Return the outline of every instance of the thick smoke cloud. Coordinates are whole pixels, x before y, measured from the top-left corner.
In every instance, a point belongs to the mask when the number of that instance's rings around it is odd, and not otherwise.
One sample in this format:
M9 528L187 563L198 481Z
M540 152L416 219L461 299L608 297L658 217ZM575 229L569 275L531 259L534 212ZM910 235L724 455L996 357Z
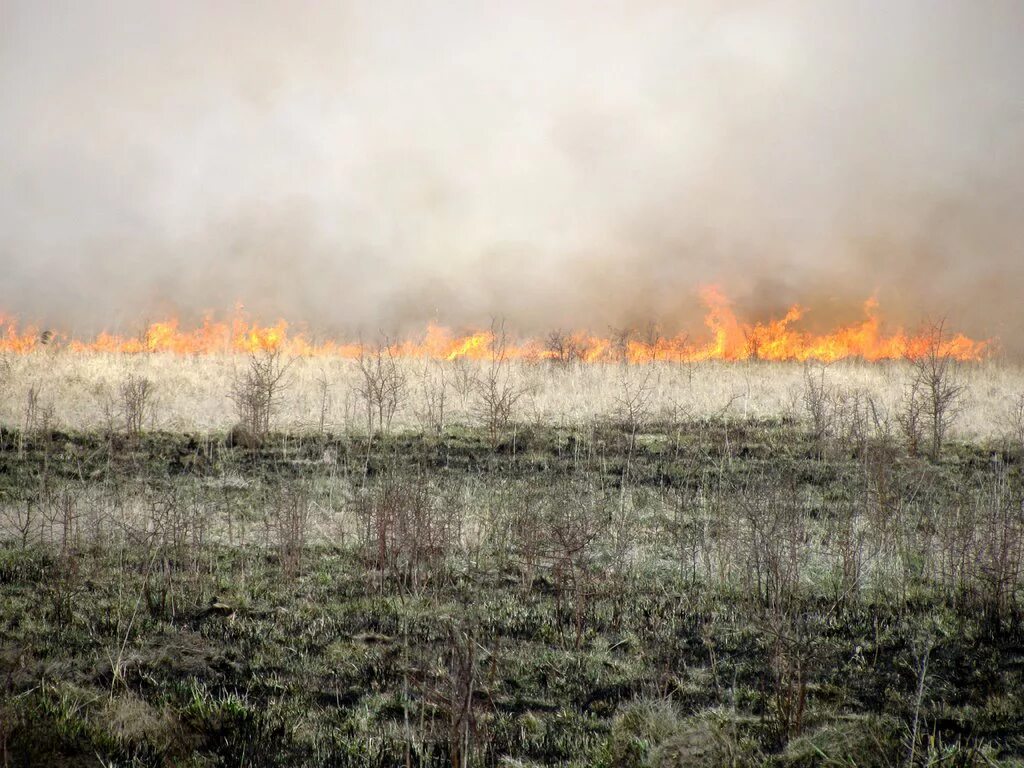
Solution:
M1000 336L1008 349L1024 349L1024 216L1024 5L1014 0L867 2L439 2L7 2L0 11L0 309L85 333L103 327L132 331L148 317L230 310L237 300L266 321L283 315L327 332L409 328L430 320L479 326L498 314L522 330L661 322L666 328L695 324L701 313L694 288L716 282L752 317L775 315L791 301L811 307L810 325L856 318L861 300L875 293L892 320L909 324L940 313L971 333Z

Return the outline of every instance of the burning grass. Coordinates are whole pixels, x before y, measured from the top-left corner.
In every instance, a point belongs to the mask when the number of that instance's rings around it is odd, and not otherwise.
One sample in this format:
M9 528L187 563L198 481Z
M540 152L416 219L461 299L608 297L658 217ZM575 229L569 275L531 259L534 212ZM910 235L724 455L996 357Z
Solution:
M831 362L853 358L870 361L895 360L918 355L932 343L930 328L908 333L902 329L884 330L876 300L865 301L862 321L817 334L798 327L807 310L794 304L783 317L764 322L746 321L737 316L730 301L719 289L707 285L699 293L706 310L704 330L694 334L683 332L667 337L652 325L642 331L622 329L603 336L581 331L555 331L542 338L506 339L503 327L459 333L432 324L417 337L388 342L390 352L399 357L450 361L464 359L479 361L489 359L499 343L505 356L515 360L595 363L617 361L634 363L766 360ZM283 320L267 327L254 322L240 308L228 322L207 317L199 327L186 329L176 317L150 324L139 336L129 337L104 332L91 339L78 339L32 327L20 328L16 319L0 314L0 351L27 353L46 345L63 346L72 352L201 355L281 350L291 356L357 358L368 348L361 340L316 340ZM991 349L992 341L972 339L958 332L940 340L942 353L960 361L980 361Z

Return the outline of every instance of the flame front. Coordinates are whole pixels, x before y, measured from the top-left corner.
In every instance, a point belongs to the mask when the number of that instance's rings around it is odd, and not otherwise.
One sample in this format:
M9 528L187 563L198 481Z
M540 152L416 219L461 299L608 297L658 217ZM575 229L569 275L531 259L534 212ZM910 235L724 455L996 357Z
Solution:
M737 317L729 300L715 287L704 287L699 294L707 309L705 323L709 338L703 342L691 342L689 334L641 339L624 335L614 339L578 331L563 337L564 347L556 349L549 340L525 339L504 343L503 352L506 358L527 360L570 359L588 363L623 360L634 362L661 361L695 362L708 360L833 361L851 357L875 361L913 356L926 350L934 337L927 334L908 334L899 329L885 335L875 299L864 302L864 320L820 335L796 328L806 311L795 304L782 318L765 322L745 322ZM244 353L275 349L294 355L357 358L367 347L358 341L313 341L303 332L291 332L284 319L271 326L261 326L247 319L240 307L228 323L206 317L200 327L184 331L176 318L153 323L138 338L102 333L89 340L72 338L30 326L22 327L15 318L0 313L0 352L28 353L47 345L77 351L126 354L165 353L192 355ZM484 330L459 335L438 325L429 325L420 338L389 342L388 347L395 356L444 360L488 360L500 349L494 332ZM958 333L942 338L941 353L963 361L979 360L992 348L990 340L975 340Z

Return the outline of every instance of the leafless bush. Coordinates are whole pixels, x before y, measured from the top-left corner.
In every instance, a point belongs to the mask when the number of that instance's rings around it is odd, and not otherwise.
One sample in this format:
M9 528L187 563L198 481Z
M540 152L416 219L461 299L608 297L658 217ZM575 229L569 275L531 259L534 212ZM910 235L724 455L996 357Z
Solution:
M1009 409L1008 417L1010 432L1010 438L1015 448L1019 451L1024 452L1024 393L1020 393L1013 401Z
M471 625L466 627L452 628L448 647L449 655L448 685L444 698L449 717L449 728L448 743L452 768L466 768L471 762L477 729L477 720L474 702L474 695L477 683L478 669L477 651L478 645L474 629Z
M475 381L475 389L477 396L477 412L487 431L492 447L497 445L501 437L512 421L517 404L526 393L525 389L516 381L507 356L508 341L503 322L491 325L491 343L489 359Z
M807 554L807 536L806 523L793 487L774 489L764 484L742 488L737 498L746 527L746 579L751 582L750 586L763 605L774 611L787 610L798 595L801 571Z
M630 360L629 355L630 345L635 335L634 329L628 327L620 328L611 327L609 330L611 345L610 352L612 357L615 361L627 364Z
M587 613L593 601L596 575L592 565L593 547L606 530L609 518L602 506L600 496L591 489L571 487L551 500L548 523L550 554L554 561L553 570L556 599L556 612L559 617L559 630L563 628L562 617L567 611L573 619L574 645L578 648L582 642Z
M881 420L882 415L879 411L870 393L858 388L848 388L837 393L837 433L840 439L859 453L863 453L869 441L881 435L887 427Z
M657 323L652 322L648 322L638 334L640 341L644 344L647 354L647 362L653 362L662 357L661 350L663 337L661 329ZM685 339L676 339L679 344L679 348L685 348L686 344Z
M812 435L816 444L822 446L827 438L833 434L836 416L836 397L832 386L826 382L825 374L826 370L824 366L813 367L805 364L803 371L804 386L803 391L803 404L811 425Z
M771 610L767 612L758 622L769 645L769 656L770 688L766 718L770 731L779 745L783 746L802 733L814 658L814 648L812 636L807 630L801 617L786 611Z
M835 600L837 604L847 603L858 596L866 576L867 562L869 555L867 544L867 530L861 508L857 504L840 503L836 509L833 517L828 521L826 531L827 541L835 570Z
M322 435L325 431L327 418L332 404L332 398L330 388L330 382L322 370L316 382L319 399L318 420L318 432Z
M907 734L908 750L907 766L914 766L919 739L920 715L925 698L927 682L929 659L935 645L935 639L929 634L917 640L913 645L913 671L917 680L916 693L914 703L913 716ZM934 764L929 759L928 764Z
M133 551L141 553L144 577L142 595L151 616L173 618L180 612L187 591L196 589L203 572L202 565L209 528L209 515L199 499L188 497L183 490L173 485L155 491L147 501L144 519L127 518L126 522L128 541Z
M45 586L45 593L47 598L49 618L58 628L63 628L72 623L74 616L74 606L84 589L78 555L71 551L65 551L58 556L52 573Z
M64 555L76 552L80 548L81 540L79 501L79 490L70 484L64 484L45 493L46 520L49 530L49 542Z
M654 393L654 366L643 366L636 377L632 375L634 369L623 367L618 376L618 391L615 397L613 415L616 421L626 429L629 437L629 443L623 478L623 488L629 479L637 435L650 419L651 413L651 405Z
M301 573L303 556L306 548L311 517L311 506L308 494L302 487L284 485L275 489L268 500L269 508L266 523L270 529L270 537L277 551L280 565L285 576L292 579Z
M948 353L943 320L928 325L924 331L925 343L921 349L913 351L908 355L911 368L911 391L919 400L924 430L929 438L929 453L934 460L938 458L949 430L961 410L965 387L958 379L957 360Z
M977 578L983 590L982 601L990 616L998 622L1005 618L1016 605L1017 594L1024 578L1024 501L1019 494L1012 491L1006 466L1000 463L993 471L990 484L981 497L977 517L980 542L976 558Z
M952 598L955 604L970 598L974 590L975 560L978 554L979 535L976 505L969 503L956 503L936 514L927 514L926 525L933 533L932 540L927 542L922 549L929 554L930 574Z
M16 540L23 550L42 539L42 510L36 499L27 497L4 505L3 509L7 527L14 532Z
M358 361L359 378L356 388L356 393L364 408L368 433L372 435L376 431L389 432L394 417L402 403L407 390L407 376L398 364L391 346L386 339L370 348L361 345Z
M281 349L275 348L250 353L245 370L234 377L229 397L234 402L240 423L258 439L263 437L269 433L273 417L280 407L282 395L288 384L287 378L291 362L286 360Z
M449 380L447 371L444 363L435 361L425 364L419 372L420 408L417 413L418 418L424 429L441 434L445 428L449 405Z
M672 545L679 568L679 577L693 583L697 582L699 569L710 575L710 529L713 515L708 497L703 490L695 491L687 487L678 487L673 489L667 500L669 508L660 518L661 528Z
M476 366L474 362L464 357L457 357L447 362L451 376L452 388L460 398L462 406L466 407L467 401L475 394L478 377Z
M906 385L896 416L896 421L904 438L908 453L912 456L918 456L925 438L925 428L926 412L924 386L915 374Z
M418 593L431 582L443 578L445 561L461 537L462 509L457 500L449 497L441 503L422 477L410 477L395 473L387 475L358 502L358 511L363 523L363 544L364 558L375 569L397 580L402 587Z
M152 408L152 400L154 388L153 384L148 378L134 374L129 374L121 383L119 388L122 412L126 433L133 436L141 433L144 423Z
M530 593L545 558L549 553L549 529L541 491L535 488L525 487L516 489L505 498L504 512L508 515L500 524L491 526L492 531L506 533L508 537L496 542L495 553L500 559L507 556L514 561L518 569L524 592Z
M573 336L564 332L560 328L549 333L545 341L545 351L550 362L557 365L566 366L581 359L582 351Z
M627 429L630 434L634 435L650 420L655 384L655 367L645 366L634 375L630 370L621 370L617 377L617 391L614 398L613 418Z
M18 450L19 456L24 456L24 447L26 438L31 436L42 437L48 443L55 419L55 410L53 404L43 398L43 386L39 383L31 383L27 391L22 414L22 428L18 437Z

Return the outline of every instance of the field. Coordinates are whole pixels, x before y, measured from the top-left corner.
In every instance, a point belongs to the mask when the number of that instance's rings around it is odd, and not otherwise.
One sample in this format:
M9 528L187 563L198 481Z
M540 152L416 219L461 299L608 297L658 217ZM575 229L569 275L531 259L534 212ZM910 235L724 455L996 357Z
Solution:
M643 394L645 416L667 420L776 418L801 419L806 416L804 395L808 372L850 405L872 398L880 420L894 423L910 374L906 363L841 361L830 365L760 362L651 363L646 365L529 363L506 361L500 374L519 395L513 421L534 426L582 427L618 416L625 400ZM0 424L24 427L28 398L35 397L36 412L64 430L123 429L120 385L131 375L148 379L155 387L144 416L146 430L201 433L226 431L238 420L237 408L230 398L232 383L248 366L246 355L76 354L58 349L0 358ZM276 430L293 433L367 431L363 377L357 361L328 357L296 358L291 362L273 423ZM403 382L391 426L400 430L431 430L451 424L473 426L482 423L476 385L492 366L489 361L396 359L394 365ZM1024 388L1024 369L1015 363L989 361L963 365L957 373L966 391L952 433L962 440L1000 439L1013 431L1012 417Z
M365 359L85 354L45 350L0 361L0 760L9 765L435 766L1024 766L1024 409L1024 370L1006 363L948 364L946 360L825 366L759 362L637 365L396 360L379 353Z

